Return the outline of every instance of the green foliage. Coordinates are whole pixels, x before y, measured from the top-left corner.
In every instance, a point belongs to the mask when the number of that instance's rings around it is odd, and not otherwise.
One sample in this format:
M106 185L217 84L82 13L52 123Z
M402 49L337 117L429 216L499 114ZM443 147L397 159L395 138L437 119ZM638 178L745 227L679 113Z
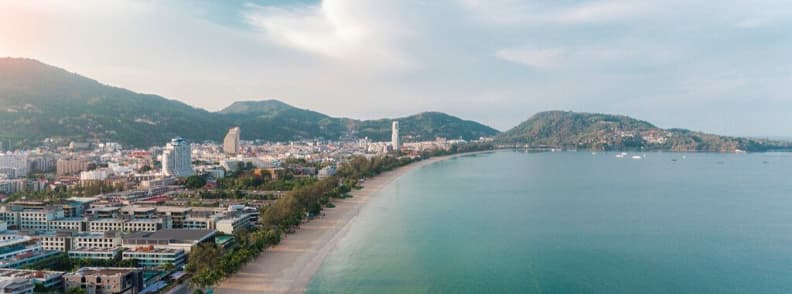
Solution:
M172 137L181 136L194 141L221 140L228 129L233 126L241 126L243 139L261 139L273 141L282 141L323 137L333 139L352 133L378 140L387 140L390 136L390 120L362 121L332 117L313 111L296 108L276 100L236 102L220 112L211 112L159 96L142 94L101 84L96 81L29 59L2 58L0 62L0 110L0 125L8 127L0 128L0 142L11 149L26 146L38 146L43 138L59 138L64 144L72 140L89 141L95 137L138 147L162 145ZM477 123L438 113L425 113L400 119L403 135L423 139L432 139L436 136L470 139L498 134L496 130Z
M207 180L204 176L194 175L190 176L185 179L185 186L190 189L198 189L203 187L207 184Z
M728 137L708 134L680 129L664 130L644 121L634 119L626 116L589 113L581 113L557 111L548 111L539 113L512 129L497 136L495 141L500 144L523 144L535 147L583 148L601 150L623 150L630 149L684 151L733 152L738 149L749 151L763 151L785 149L790 149L792 145L788 143L775 142L764 140ZM640 134L648 132L654 132L662 135L668 139L664 143L655 142L651 143L644 140Z
M120 255L114 259L107 260L93 259L77 259L69 258L65 252L60 254L47 258L26 266L23 268L30 269L48 270L59 271L74 271L83 267L137 267L137 260L122 260Z
M280 231L273 229L261 229L248 232L244 231L234 235L239 245L227 252L223 252L223 250L212 243L206 243L200 244L192 249L188 262L185 268L192 276L191 282L194 287L201 288L212 286L225 277L236 272L243 266L257 257L265 248L279 243L281 239L281 235Z
M77 287L73 287L68 289L64 292L67 294L85 294L87 293L86 289L81 288Z

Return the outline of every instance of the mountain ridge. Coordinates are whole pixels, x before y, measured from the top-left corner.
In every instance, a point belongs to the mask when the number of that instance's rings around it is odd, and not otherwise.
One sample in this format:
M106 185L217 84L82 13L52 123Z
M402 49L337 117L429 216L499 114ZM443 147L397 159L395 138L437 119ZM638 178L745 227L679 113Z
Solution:
M778 141L741 137L723 136L677 128L662 129L648 122L623 115L564 111L555 110L539 112L513 128L497 135L494 140L499 144L535 147L549 147L573 149L612 150L630 150L635 149L644 150L697 152L695 151L714 152L792 150L792 144Z
M391 121L387 118L374 122L344 118L336 118L314 111L295 107L279 100L247 101L236 101L220 111L213 112L162 96L138 93L122 88L106 85L98 81L58 67L51 66L34 59L20 58L0 58L0 126L0 141L10 148L16 146L36 146L46 137L57 142L75 140L91 141L95 138L110 141L116 141L137 147L146 147L164 144L171 137L180 136L196 141L212 140L219 141L228 129L234 126L242 127L242 138L248 140L285 141L323 137L328 140L358 134L357 125L370 126L362 132L369 134L373 140L390 140L390 126L385 127L380 121ZM428 125L417 122L404 121L402 125L437 128L445 131L407 127L401 129L404 135L419 138L432 138L437 135L453 138L477 139L482 136L493 136L499 132L482 124L445 115L454 119L445 123L464 124L463 128Z

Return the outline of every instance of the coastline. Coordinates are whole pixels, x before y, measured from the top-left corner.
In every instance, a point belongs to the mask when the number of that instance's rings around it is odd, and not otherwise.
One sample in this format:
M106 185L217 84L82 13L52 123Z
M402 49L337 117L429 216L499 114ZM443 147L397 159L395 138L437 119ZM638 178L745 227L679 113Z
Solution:
M326 215L303 224L296 233L286 235L280 244L267 249L253 261L244 266L240 271L225 279L215 287L215 293L301 293L305 291L313 276L318 270L326 257L336 246L339 240L345 236L353 221L368 202L383 189L403 175L427 165L457 157L492 152L496 152L491 150L435 157L410 164L367 179L362 189L354 190L350 193L353 197L333 200L335 207L322 210Z

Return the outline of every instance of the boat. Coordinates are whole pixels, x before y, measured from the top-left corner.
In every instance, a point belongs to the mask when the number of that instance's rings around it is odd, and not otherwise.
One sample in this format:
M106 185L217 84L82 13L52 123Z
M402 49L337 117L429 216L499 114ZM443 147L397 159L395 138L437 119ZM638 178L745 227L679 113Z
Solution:
M629 153L623 152L618 154L615 156L618 158L623 158Z
M633 159L642 159L642 157L637 155L630 157Z

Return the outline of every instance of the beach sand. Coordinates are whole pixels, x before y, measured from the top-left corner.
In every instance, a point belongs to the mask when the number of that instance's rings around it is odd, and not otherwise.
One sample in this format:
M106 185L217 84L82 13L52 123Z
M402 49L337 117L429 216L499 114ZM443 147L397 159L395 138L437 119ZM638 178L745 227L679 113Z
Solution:
M366 203L382 189L405 173L429 164L465 154L437 157L414 163L379 175L368 179L362 184L363 188L350 193L355 197L333 200L336 208L325 208L323 211L326 215L302 225L296 233L287 235L278 245L267 249L252 262L243 267L240 271L222 281L215 289L215 293L302 293L308 285L325 258L331 251L349 228L352 221L359 213Z

